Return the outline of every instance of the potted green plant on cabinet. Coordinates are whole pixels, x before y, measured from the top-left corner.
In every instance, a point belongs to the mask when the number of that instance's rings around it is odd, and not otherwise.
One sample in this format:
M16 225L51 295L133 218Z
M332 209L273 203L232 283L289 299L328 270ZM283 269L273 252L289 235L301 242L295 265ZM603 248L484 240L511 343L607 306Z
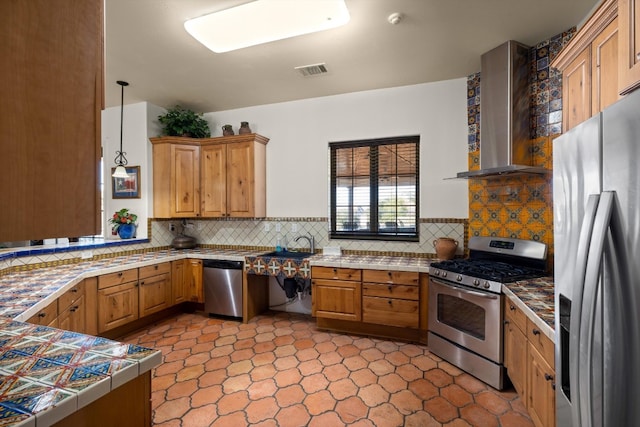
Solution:
M203 117L202 113L196 113L190 109L186 109L178 105L168 110L166 114L158 116L158 120L163 126L162 131L164 135L171 136L180 136L198 138L207 138L211 135L209 126L207 122Z

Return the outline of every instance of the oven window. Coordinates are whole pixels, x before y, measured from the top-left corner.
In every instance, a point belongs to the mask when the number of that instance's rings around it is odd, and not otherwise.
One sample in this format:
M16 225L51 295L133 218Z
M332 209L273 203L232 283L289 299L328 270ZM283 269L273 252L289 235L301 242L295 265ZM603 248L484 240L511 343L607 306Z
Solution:
M485 340L485 311L482 307L460 298L453 296L442 294L437 294L437 311L438 321L467 334L481 340Z

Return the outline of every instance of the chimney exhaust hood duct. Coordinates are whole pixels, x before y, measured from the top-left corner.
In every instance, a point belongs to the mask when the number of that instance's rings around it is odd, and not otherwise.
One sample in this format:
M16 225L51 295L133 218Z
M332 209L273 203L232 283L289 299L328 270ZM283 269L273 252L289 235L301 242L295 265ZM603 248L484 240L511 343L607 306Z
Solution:
M457 178L490 178L507 174L544 174L550 171L544 168L533 166L533 156L530 137L529 58L529 47L514 41L509 41L482 55L481 60L480 96L480 169L457 173Z

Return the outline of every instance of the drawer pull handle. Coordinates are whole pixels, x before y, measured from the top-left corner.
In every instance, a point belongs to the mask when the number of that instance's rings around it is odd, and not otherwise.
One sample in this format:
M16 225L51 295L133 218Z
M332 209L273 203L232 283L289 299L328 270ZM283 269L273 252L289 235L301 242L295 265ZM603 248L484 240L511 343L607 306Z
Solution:
M513 305L510 305L509 309L512 311L515 311L516 309L517 308Z
M122 277L123 275L122 271L121 273L120 271L118 274L118 277Z
M145 283L146 282L142 281L141 280L140 285L144 285Z
M72 287L71 292L76 293L78 292L78 289L77 288L73 288Z
M74 306L70 308L70 312L74 312L80 307L78 306Z
M42 312L38 314L38 317L42 318L46 317L46 313Z
M532 331L532 332L534 335L538 335L540 334L540 330L534 328Z
M504 320L504 324L507 325L511 324L510 323L508 320Z

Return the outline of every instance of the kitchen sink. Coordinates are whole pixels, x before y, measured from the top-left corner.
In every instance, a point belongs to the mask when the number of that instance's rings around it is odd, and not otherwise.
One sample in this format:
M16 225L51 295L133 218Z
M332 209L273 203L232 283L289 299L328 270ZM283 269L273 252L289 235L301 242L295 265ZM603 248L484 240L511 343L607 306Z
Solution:
M263 254L260 256L267 257L274 257L286 259L302 259L307 258L314 255L313 253L309 252L305 252L291 251L286 250L282 251L274 251Z

